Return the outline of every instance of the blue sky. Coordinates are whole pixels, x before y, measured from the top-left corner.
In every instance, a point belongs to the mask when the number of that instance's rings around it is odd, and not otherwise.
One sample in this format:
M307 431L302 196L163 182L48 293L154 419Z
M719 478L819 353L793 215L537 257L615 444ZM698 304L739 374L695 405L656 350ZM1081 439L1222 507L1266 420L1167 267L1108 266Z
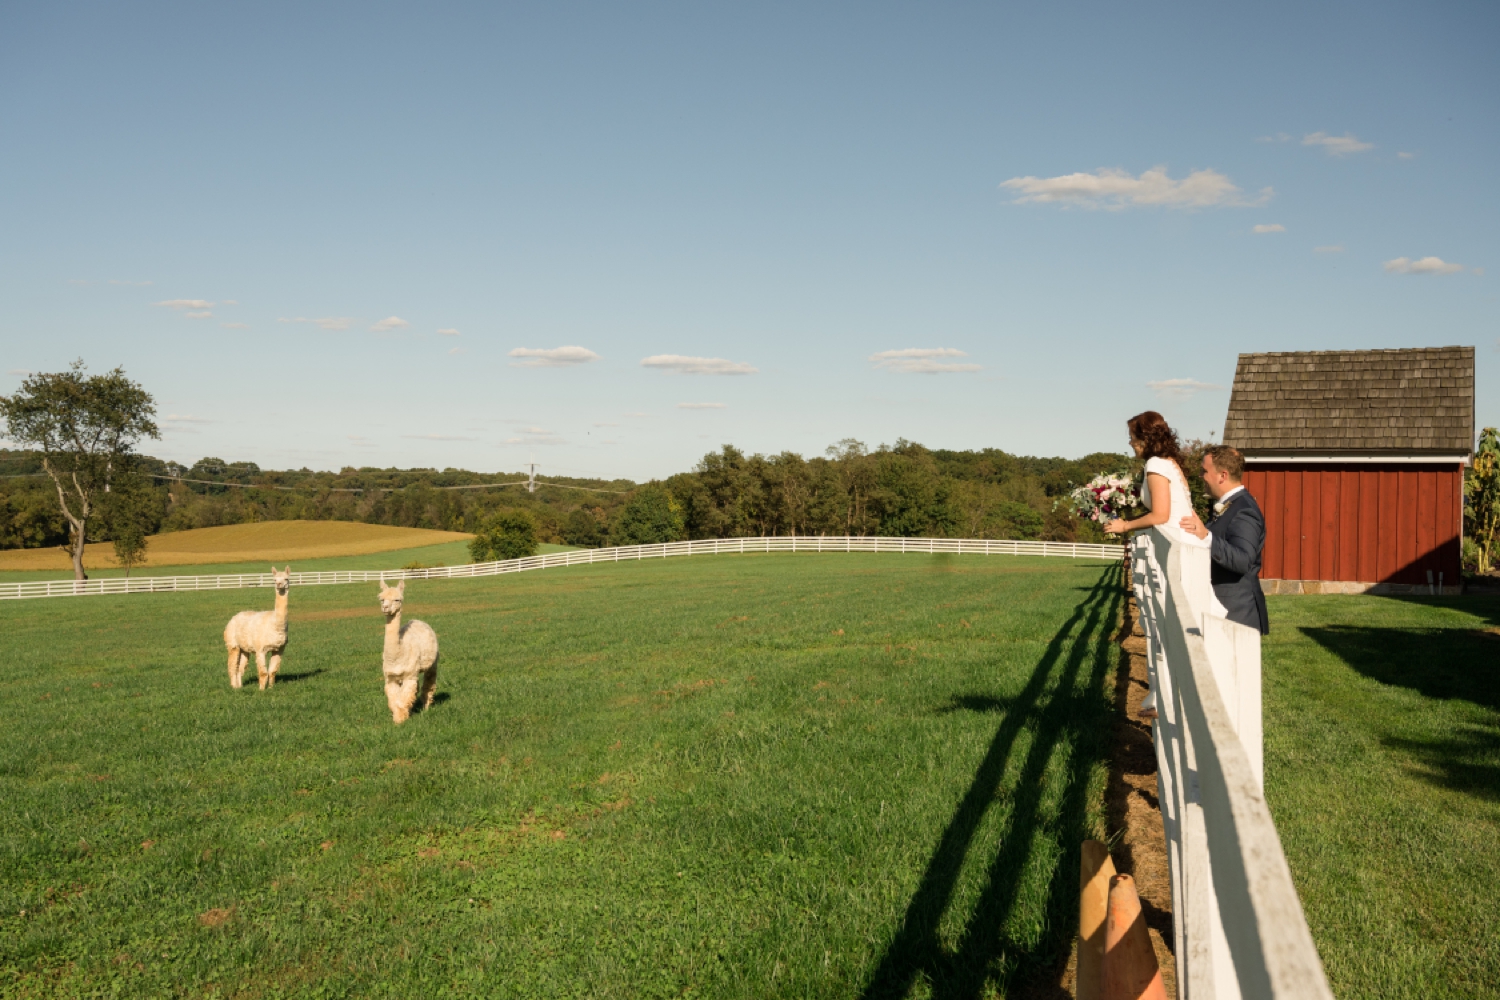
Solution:
M1479 421L1500 424L1496 170L1500 162L1500 9L1492 4L1142 5L262 4L8 5L0 22L0 393L81 355L95 370L120 365L157 395L165 438L144 450L188 462L207 454L274 467L382 465L515 469L534 457L544 473L664 477L720 445L815 455L840 438L1069 455L1123 447L1124 418L1157 407L1188 437L1219 432L1239 351L1477 345Z

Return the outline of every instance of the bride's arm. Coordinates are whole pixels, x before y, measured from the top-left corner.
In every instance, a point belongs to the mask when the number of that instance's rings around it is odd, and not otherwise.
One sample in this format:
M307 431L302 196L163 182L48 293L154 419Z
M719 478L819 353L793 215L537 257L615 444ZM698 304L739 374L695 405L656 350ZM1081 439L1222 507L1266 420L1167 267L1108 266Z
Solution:
M1105 532L1111 534L1121 534L1127 531L1156 526L1168 522L1171 514L1171 500L1170 483L1165 476L1154 472L1147 474L1147 483L1154 508L1140 518L1128 521L1119 519L1109 522L1104 528Z

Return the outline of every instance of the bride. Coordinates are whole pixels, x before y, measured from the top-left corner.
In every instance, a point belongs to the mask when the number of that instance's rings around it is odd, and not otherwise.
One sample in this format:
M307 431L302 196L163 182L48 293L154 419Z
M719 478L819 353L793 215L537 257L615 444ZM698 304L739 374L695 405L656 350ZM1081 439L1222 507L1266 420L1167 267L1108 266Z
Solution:
M1105 533L1120 534L1134 530L1155 527L1176 544L1188 538L1178 525L1181 519L1193 511L1177 435L1156 411L1146 411L1131 418L1127 423L1131 446L1137 457L1145 459L1145 475L1141 495L1142 504L1149 512L1143 516L1132 520L1115 519L1104 526ZM1154 719L1158 714L1153 686L1148 691L1141 705L1140 716Z

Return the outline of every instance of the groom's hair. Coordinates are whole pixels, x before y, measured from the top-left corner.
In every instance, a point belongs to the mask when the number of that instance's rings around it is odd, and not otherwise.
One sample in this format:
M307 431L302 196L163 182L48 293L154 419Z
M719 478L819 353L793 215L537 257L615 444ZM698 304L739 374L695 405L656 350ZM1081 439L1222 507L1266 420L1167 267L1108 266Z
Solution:
M1238 482L1243 478L1245 463L1243 454L1236 448L1226 445L1218 445L1208 449L1206 455L1211 458L1215 469L1228 475L1231 480Z

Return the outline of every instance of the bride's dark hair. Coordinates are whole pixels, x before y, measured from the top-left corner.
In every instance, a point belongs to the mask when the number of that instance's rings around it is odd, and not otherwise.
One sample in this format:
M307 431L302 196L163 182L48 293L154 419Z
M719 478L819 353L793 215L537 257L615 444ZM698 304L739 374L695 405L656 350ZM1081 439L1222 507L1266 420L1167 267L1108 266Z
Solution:
M1169 426L1162 415L1155 411L1145 411L1131 418L1127 423L1128 430L1132 439L1140 441L1143 446L1141 457L1147 459L1155 457L1167 458L1182 468L1183 462L1177 435Z

